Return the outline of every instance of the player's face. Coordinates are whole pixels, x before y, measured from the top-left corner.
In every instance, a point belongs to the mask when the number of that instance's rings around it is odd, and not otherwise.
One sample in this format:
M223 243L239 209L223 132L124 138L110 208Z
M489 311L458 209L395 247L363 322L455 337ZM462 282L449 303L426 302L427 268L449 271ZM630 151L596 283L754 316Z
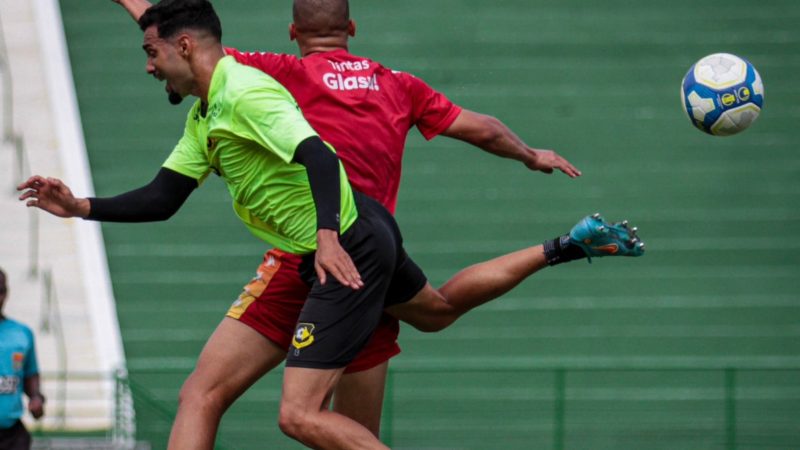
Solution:
M166 81L165 88L171 99L176 95L181 98L191 94L194 78L186 56L186 51L182 49L177 38L168 40L160 38L154 25L145 30L143 48L147 55L146 70L148 74L152 75L159 80Z

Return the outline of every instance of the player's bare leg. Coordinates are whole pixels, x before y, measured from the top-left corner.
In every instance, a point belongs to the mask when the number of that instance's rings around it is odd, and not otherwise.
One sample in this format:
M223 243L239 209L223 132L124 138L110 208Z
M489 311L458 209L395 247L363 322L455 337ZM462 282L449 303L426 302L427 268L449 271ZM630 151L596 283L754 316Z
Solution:
M183 385L180 394L178 412L170 435L169 450L213 450L217 429L222 416L229 406L257 380L285 359L285 351L248 326L234 319L225 317L209 339L200 355L196 368Z
M333 400L333 410L358 422L367 428L374 436L379 437L385 384L388 366L388 361L377 366L360 372L343 374L335 390Z
M410 301L385 308L388 313L422 331L438 331L450 325L459 317L470 310L502 295L516 286L525 279L547 265L542 244L495 258L469 267L459 272L437 290L428 284Z
M627 221L612 224L604 221L599 213L584 218L575 225L568 234L534 247L530 247L471 266L459 272L437 290L428 283L411 301L386 308L386 312L422 331L438 331L448 326L469 310L501 296L544 267L578 259L608 256L642 256L645 244L638 238L636 227L629 227Z
M344 369L317 369L293 367L287 367L284 372L284 379L280 409L279 426L284 433L311 448L326 450L377 450L388 449L369 430L352 419L326 408L329 396L340 379Z

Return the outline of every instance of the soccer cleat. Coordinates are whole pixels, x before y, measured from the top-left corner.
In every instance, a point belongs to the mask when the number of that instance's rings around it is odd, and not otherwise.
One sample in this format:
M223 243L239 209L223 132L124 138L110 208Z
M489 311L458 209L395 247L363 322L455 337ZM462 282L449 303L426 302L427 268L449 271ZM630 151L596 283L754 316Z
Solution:
M573 227L569 234L570 242L581 248L586 254L590 262L592 257L615 256L642 256L645 246L637 235L638 227L629 227L628 220L612 224L605 222L599 212L584 218Z

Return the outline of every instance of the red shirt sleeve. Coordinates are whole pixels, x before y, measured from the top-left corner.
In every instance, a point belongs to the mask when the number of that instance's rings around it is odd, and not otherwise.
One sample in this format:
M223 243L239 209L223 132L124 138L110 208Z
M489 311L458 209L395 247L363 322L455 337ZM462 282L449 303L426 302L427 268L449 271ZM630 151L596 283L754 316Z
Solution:
M412 106L413 122L427 140L432 139L447 129L455 120L462 110L462 108L454 104L443 94L435 90L419 78L406 74L410 86L409 90L412 98Z

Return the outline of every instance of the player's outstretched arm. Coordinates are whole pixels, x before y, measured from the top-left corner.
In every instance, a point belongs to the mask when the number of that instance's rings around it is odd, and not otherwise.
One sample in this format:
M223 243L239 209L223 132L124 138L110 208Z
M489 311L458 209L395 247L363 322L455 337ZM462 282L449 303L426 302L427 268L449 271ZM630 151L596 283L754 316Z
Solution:
M115 3L119 4L124 7L134 20L137 22L141 16L152 4L146 0L111 0Z
M495 155L517 160L524 163L529 169L549 173L558 170L572 178L580 176L581 172L565 159L552 150L535 149L528 146L502 122L493 117L464 109L455 120L442 134L449 137L465 141Z
M68 218L73 217L80 217L84 218L88 216L90 208L89 200L85 198L76 198L71 191L61 180L54 178L46 178L38 175L34 175L24 182L17 186L17 191L24 191L19 198L20 201L25 201L27 207L37 207L54 215L60 217Z
M79 217L92 220L122 222L145 222L166 220L176 212L198 185L197 180L166 168L162 168L150 183L140 188L109 198L76 198L68 187L60 180L53 178L45 178L37 175L20 184L17 189L23 192L19 199L26 202L27 207L37 207L60 217Z

